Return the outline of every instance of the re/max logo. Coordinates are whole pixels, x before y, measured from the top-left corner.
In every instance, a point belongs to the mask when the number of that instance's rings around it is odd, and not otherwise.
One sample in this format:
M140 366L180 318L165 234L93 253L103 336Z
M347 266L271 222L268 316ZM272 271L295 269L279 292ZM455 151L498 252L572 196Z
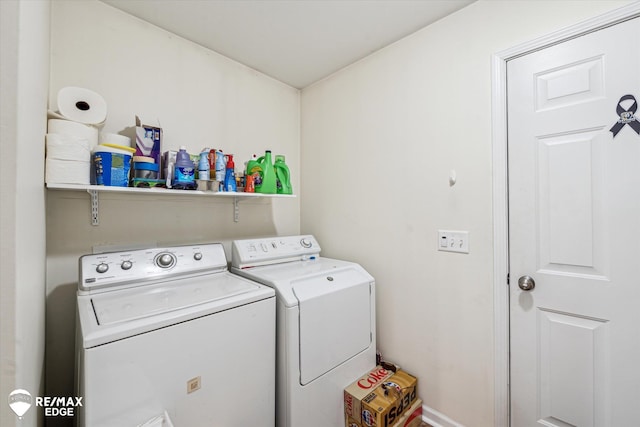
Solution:
M35 405L44 408L44 413L45 417L55 417L59 416L68 417L73 417L75 414L75 407L83 407L82 397L61 397L39 396L35 398Z
M35 399L36 406L40 406L47 407L51 406L60 407L68 407L66 406L76 407L83 406L82 401L83 397L63 397L37 396Z

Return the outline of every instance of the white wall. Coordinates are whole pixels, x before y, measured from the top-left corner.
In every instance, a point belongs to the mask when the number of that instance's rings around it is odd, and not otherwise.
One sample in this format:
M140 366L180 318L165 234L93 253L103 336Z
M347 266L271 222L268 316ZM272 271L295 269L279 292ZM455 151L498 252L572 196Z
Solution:
M49 39L49 1L2 1L0 5L1 25L1 67L0 94L2 160L0 184L1 193L0 238L0 310L1 316L0 329L1 381L0 394L3 401L0 419L1 426L35 426L42 421L42 414L35 410L28 411L20 423L6 405L8 394L15 388L27 389L33 396L41 395L44 387L45 326L44 322L45 284L45 198L43 183L44 173L41 166L44 155L44 139L49 63L48 59Z
M492 203L491 127L491 55L500 51L628 3L624 1L479 1L302 91L301 202L301 232L314 234L321 243L324 255L358 261L376 277L378 344L384 356L418 376L419 392L427 407L427 416L436 421L482 427L494 426ZM437 229L469 230L471 251L468 255L437 252ZM448 181L450 170L456 170L458 183L451 188Z
M104 132L130 132L136 114L149 124L159 121L164 131L164 150L186 146L190 152L197 153L204 147L221 148L227 153L235 154L237 170L253 153L262 154L266 148L286 156L293 180L294 192L299 192L299 91L222 56L95 0L81 2L56 0L52 5L50 105L54 108L58 89L67 86L80 86L96 91L106 99L109 110ZM233 223L233 204L228 200L176 196L118 195L100 194L100 225L96 227L90 225L89 197L87 192L48 191L47 196L47 391L48 395L71 395L73 391L73 361L75 301L78 257L97 249L150 245L187 244L197 242L224 242L228 251L230 239L250 236L299 233L299 199L276 199L240 202L240 222Z

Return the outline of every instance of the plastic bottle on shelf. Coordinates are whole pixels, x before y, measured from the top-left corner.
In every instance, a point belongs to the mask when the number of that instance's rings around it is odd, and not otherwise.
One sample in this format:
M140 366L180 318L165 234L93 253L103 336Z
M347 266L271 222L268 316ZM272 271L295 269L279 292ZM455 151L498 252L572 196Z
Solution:
M276 155L275 158L274 168L276 173L276 178L277 194L292 194L292 188L290 180L290 172L288 167L285 162L285 155Z
M254 182L255 190L256 193L269 194L276 194L277 187L275 170L273 164L270 150L266 150L264 156L259 158L258 162L261 169L260 176L260 184Z
M252 159L246 162L245 175L245 192L255 193L255 188L256 180L260 182L260 174L261 168L257 160L257 155L253 154Z
M215 180L215 174L216 154L216 150L214 149L210 149L208 155L208 159L210 174L210 180Z
M187 147L181 146L176 156L176 160L174 168L174 177L173 188L184 189L191 189L195 188L195 166L185 148Z
M210 180L210 168L208 156L209 156L209 148L205 148L200 154L198 165L198 180Z
M225 157L222 150L216 150L215 167L215 180L218 181L219 188L223 189L224 185L223 187L226 166Z
M224 182L224 191L231 192L237 192L237 186L234 168L235 167L232 154L227 155L228 160L227 160L225 177Z

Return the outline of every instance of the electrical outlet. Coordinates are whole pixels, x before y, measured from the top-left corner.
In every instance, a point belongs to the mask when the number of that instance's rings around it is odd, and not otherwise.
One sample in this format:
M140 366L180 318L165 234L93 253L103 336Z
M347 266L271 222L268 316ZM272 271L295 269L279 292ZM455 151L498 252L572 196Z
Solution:
M460 231L438 230L438 250L443 251L463 253L469 253L469 235L468 231Z
M187 394L189 394L198 390L201 388L201 378L202 377L198 376L187 381Z

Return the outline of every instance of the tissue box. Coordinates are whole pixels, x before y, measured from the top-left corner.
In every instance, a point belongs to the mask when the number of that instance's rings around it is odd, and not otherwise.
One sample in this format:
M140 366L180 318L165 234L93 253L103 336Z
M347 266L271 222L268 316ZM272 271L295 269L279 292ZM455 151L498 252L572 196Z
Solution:
M368 395L385 380L389 378L394 373L380 366L377 366L344 389L344 409L346 417L356 423L355 425L361 427L362 400ZM346 426L352 427L348 420Z
M136 116L136 156L145 156L153 158L156 164L161 165L161 157L162 153L161 148L162 128L142 124L138 116Z
M397 372L386 379L381 381L374 389L361 400L361 408L360 417L356 416L348 416L347 421L347 426L372 427L392 427L402 417L403 413L415 403L417 399L417 379L404 371L398 370Z

